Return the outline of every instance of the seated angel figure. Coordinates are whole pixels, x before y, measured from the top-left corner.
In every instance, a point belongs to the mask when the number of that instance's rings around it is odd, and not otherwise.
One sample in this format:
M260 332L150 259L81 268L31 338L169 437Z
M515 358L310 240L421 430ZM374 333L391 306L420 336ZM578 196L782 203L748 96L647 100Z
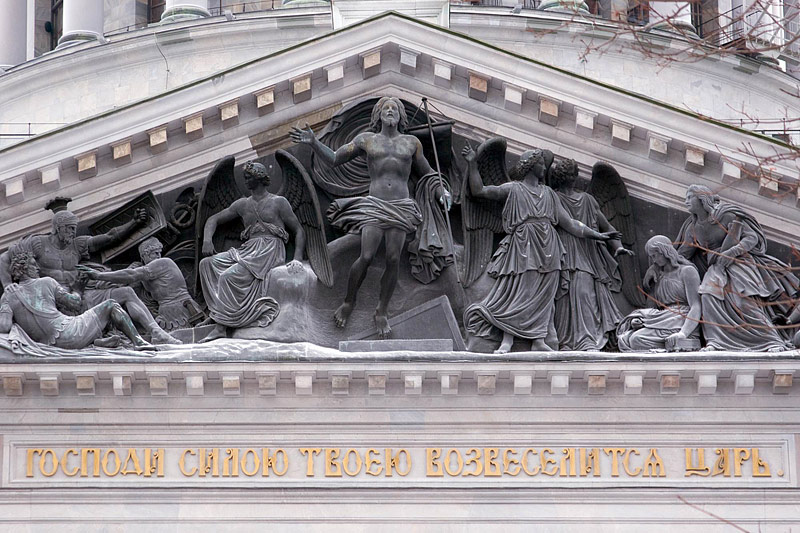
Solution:
M169 331L190 326L192 319L198 315L202 316L201 308L192 298L188 292L185 279L180 269L172 259L161 257L163 246L157 238L151 237L142 242L138 248L143 265L116 271L103 272L80 266L76 267L91 279L126 285L132 285L140 283L158 305L158 310L155 318L159 326Z
M119 338L102 339L104 328L110 323L124 334L133 344L136 350L156 349L139 335L130 317L115 300L106 300L77 316L68 316L57 310L57 304L67 308L81 307L81 296L69 292L52 277L39 277L39 266L31 253L19 251L11 257L9 269L12 283L6 286L0 302L0 333L9 333L15 322L33 340L39 343L66 349L81 349L93 344L103 347L112 347L119 343Z
M700 349L700 329L699 325L702 312L701 301L699 293L700 277L696 268L674 248L670 240L666 236L658 235L648 240L645 247L651 266L649 272L653 279L654 286L651 292L651 302L658 307L635 310L622 320L617 330L618 342L621 351L639 351L660 350L675 351Z

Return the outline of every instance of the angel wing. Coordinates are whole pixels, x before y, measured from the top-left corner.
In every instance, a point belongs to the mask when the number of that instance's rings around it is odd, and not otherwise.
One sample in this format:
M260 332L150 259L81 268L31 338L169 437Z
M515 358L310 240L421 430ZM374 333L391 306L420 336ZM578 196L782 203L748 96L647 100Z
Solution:
M201 191L197 206L196 227L194 282L193 286L199 290L199 264L202 254L203 231L208 218L230 206L233 202L243 196L235 181L234 174L235 156L226 156L219 160L208 175ZM244 228L242 221L237 216L236 220L218 227L213 239L215 250L224 251L241 244L240 235Z
M323 220L317 195L311 178L297 159L286 151L280 149L275 152L275 157L282 170L283 176L283 184L279 193L287 199L306 233L306 250L311 266L317 277L326 287L333 287L333 274L328 252Z
M466 173L462 187L462 214L465 233L464 246L465 246L463 286L468 287L482 274L491 258L494 233L504 232L501 215L503 206L495 201L471 197L468 181L468 173ZM476 151L476 163L483 182L487 185L499 185L509 180L505 160L507 143L503 137L494 137L481 144Z
M636 251L636 230L627 189L620 175L612 165L602 162L596 162L592 169L592 177L587 192L597 200L603 213L611 225L622 234L622 243L626 248ZM639 288L641 276L636 256L621 256L617 258L619 264L622 278L622 290L623 294L630 304L637 307L645 307L646 303L645 299Z

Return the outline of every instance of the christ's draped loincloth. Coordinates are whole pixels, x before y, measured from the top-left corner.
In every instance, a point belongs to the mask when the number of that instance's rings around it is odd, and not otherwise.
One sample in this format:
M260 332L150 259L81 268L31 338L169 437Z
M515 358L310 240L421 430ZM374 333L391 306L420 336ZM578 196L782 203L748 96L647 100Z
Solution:
M349 233L360 234L363 228L367 226L374 226L383 230L392 229L399 229L407 233L413 232L422 221L422 216L416 203L413 199L409 198L394 200L385 200L371 196L366 197L346 198L334 200L328 209L327 216L332 225Z

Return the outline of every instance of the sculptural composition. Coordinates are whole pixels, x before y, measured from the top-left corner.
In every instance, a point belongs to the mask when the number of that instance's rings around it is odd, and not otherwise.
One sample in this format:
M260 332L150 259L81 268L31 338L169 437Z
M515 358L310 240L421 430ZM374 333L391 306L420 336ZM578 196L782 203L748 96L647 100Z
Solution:
M555 326L560 350L602 350L609 340L609 333L615 331L622 317L611 292L619 292L622 282L615 258L621 255L634 255L616 238L604 242L578 238L560 226L557 231L566 252L562 268L567 274L567 282L556 295L555 308ZM556 162L550 174L550 184L569 216L592 229L613 234L617 231L604 216L596 199L587 193L576 190L575 186L578 175L578 166L574 160L567 159ZM595 175L603 166L595 165Z
M436 174L424 157L421 143L416 137L403 134L408 121L403 105L397 98L385 97L376 102L372 112L371 132L360 134L351 142L334 151L319 141L309 127L304 130L294 128L291 136L293 141L310 145L318 156L331 166L341 165L361 155L366 155L370 180L369 196L334 200L327 215L334 226L348 232L361 235L361 254L351 268L345 300L333 314L338 327L344 327L354 307L358 291L381 243L385 242L386 263L382 277L380 294L375 316L375 323L381 337L388 337L391 330L388 320L388 305L397 283L400 258L407 234L413 232L422 221L422 215L416 203L410 196L408 184L412 171L422 177ZM442 203L448 204L449 193L440 187L436 194Z
M618 343L621 351L641 351L658 350L677 351L696 350L701 348L700 325L702 310L699 289L700 277L695 266L678 253L669 238L658 234L647 241L645 249L651 264L650 275L652 276L651 307L634 311L623 320L618 329Z
M740 207L725 203L707 187L693 184L687 189L686 204L690 215L684 223L676 240L679 253L694 262L703 278L699 288L702 302L702 329L708 349L726 350L777 351L788 349L788 333L775 327L774 320L778 314L788 315L793 301L797 298L800 282L789 266L766 253L767 241L758 222Z
M219 210L206 219L202 231L202 254L207 255L216 254L199 262L199 273L204 297L215 327L202 341L209 341L227 336L226 328L240 328L256 324L266 327L279 312L279 303L266 295L269 271L285 262L285 245L289 237L287 229L293 233L295 242L294 258L286 267L293 274L303 271L302 261L306 248L306 229L311 230L314 235L310 254L315 271L329 275L330 269L324 238L320 236L322 224L316 195L310 187L310 180L293 157L284 153L278 155L284 174L284 194L294 200L294 207L285 196L270 193L267 188L271 180L266 168L261 163L247 162L244 171L245 183L251 195L240 199L233 178L233 157L219 163L205 187L203 202ZM243 244L217 253L213 241L218 225L240 220L245 227L239 236ZM297 209L309 202L316 210ZM228 205L224 204L232 195L234 200ZM301 219L294 213L299 211Z
M130 286L140 283L157 305L156 322L167 331L189 327L197 315L203 316L202 309L189 294L183 274L172 259L161 257L163 246L157 238L151 236L140 244L138 249L143 265L115 271L100 271L79 265L77 268L91 279Z
M33 255L26 251L18 251L9 260L9 272L12 282L5 286L3 295L0 301L0 333L8 333L15 322L35 341L47 345L69 349L81 349L95 343L99 346L112 347L119 343L119 339L114 337L102 339L104 329L110 322L126 336L137 350L148 350L156 348L140 336L128 315L115 300L106 300L75 316L67 316L57 308L81 308L81 297L68 291L52 277L39 277L40 269Z
M116 244L147 221L147 212L138 209L131 221L104 234L95 236L76 236L78 219L74 214L65 209L54 214L52 223L53 229L51 234L26 236L10 250L0 255L0 280L5 288L11 281L9 268L11 255L21 252L29 252L40 266L42 274L46 277L53 278L69 292L75 292L81 295L81 310L85 311L109 299L116 301L125 308L129 316L148 332L154 344L179 344L180 342L161 328L145 305L130 287L121 287L100 283L86 283L86 279L80 275L77 266L81 261L89 259L90 254Z
M472 197L504 202L502 209L502 225L506 234L488 267L488 272L495 280L492 290L484 300L467 307L464 319L466 330L475 336L492 338L503 336L496 354L510 351L514 337L531 340L533 350L549 351L558 348L553 321L556 295L561 281L566 281L566 272L563 268L565 251L554 227L560 227L576 237L607 240L616 236L616 232L600 233L571 218L564 208L555 192L543 183L546 171L544 152L540 150L525 151L512 171L512 182L502 175L490 178L498 185L484 185L477 164L477 155L469 145L462 152L469 165L469 188ZM504 167L496 164L495 169Z
M0 256L0 280L5 288L0 313L0 333L25 331L31 342L54 348L26 353L119 345L120 335L101 336L106 325L119 329L137 349L148 349L147 333L155 344L178 343L168 332L193 327L204 317L204 305L213 328L175 333L182 338L210 341L226 337L284 342L306 341L334 348L342 340L392 337L388 309L425 323L421 335L450 335L463 347L460 328L467 332L468 349L506 353L529 343L532 350L593 351L619 349L626 352L719 350L786 351L800 319L800 282L790 266L767 253L767 241L757 221L741 208L723 202L709 188L693 184L685 193L689 216L674 239L658 234L644 246L650 265L642 280L635 254L637 229L630 199L621 176L609 163L596 162L586 191L581 190L578 163L541 149L526 150L509 174L506 170L506 140L498 137L465 148L466 179L450 163L441 176L432 169L423 152L440 143L430 128L428 145L406 131L408 120L402 101L387 97L353 103L340 112L354 122L346 127L335 117L319 137L309 128L292 130L293 153L278 149L275 154L243 165L246 196L236 183L234 156L223 157L209 174L199 195L190 186L181 192L182 220L168 225L152 193L145 213L138 199L89 227L101 235L77 236L78 217L66 210L56 212L50 234L26 236ZM371 331L372 309L354 308L362 283L379 293ZM460 182L452 187L462 203L453 218L462 224L449 231L450 186L442 175ZM366 274L382 246L387 262L378 276ZM283 182L276 195L268 189L279 165ZM463 273L451 267L461 249L453 234L463 242ZM104 249L103 261L118 260L111 267L90 262ZM137 243L141 262L125 267ZM319 200L331 201L326 221ZM149 217L160 224L140 230ZM638 234L652 236L651 225L638 230Z

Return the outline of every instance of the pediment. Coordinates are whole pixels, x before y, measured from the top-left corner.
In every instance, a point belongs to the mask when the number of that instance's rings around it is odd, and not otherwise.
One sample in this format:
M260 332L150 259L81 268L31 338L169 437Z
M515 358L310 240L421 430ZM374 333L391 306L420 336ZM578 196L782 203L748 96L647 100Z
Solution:
M585 174L598 159L616 166L634 198L663 208L682 209L686 186L693 183L708 185L727 200L747 207L763 226L770 239L789 246L800 231L795 171L780 160L789 147L771 139L720 124L669 106L506 51L464 35L394 13L388 13L156 96L70 125L0 151L5 223L0 229L0 250L26 234L48 230L50 214L42 208L54 195L72 197L70 208L84 220L101 217L146 191L165 193L203 180L217 159L234 154L240 162L289 145L288 132L295 125L323 126L342 106L367 96L392 95L417 103L426 96L435 110L455 122L454 134L476 141L499 135L508 138L510 150L516 153L533 146L551 149L557 156L575 158ZM768 169L758 167L769 160Z

